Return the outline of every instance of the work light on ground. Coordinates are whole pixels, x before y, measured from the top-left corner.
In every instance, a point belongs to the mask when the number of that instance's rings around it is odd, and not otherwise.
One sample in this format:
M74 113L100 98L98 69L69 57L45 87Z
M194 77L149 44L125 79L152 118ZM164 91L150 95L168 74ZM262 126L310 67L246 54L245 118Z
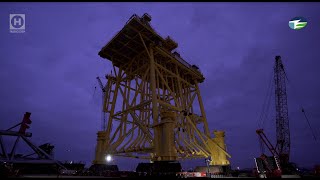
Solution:
M105 158L107 162L111 162L112 160L112 159L111 155L106 155L106 157Z

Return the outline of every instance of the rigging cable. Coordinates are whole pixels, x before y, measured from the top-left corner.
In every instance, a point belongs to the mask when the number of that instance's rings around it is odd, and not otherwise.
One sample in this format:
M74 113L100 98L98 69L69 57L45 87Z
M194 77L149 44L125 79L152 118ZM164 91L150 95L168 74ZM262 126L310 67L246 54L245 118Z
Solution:
M269 118L269 110L271 105L270 105L273 93L274 88L274 84L272 82L271 85L269 89L269 94L267 103L266 108L267 108L264 114L265 116L265 117L262 122L262 126L264 126L265 119L266 120L270 119Z
M259 137L257 138L259 138L259 142L260 148L262 154L265 154L265 148L263 140Z
M258 126L259 128L263 128L265 120L268 119L268 114L270 107L270 103L272 95L273 85L272 81L273 79L273 69L271 68L272 70L270 74L269 85L268 83L267 91L266 95L264 99L261 112L260 117L258 121ZM258 139L260 147L261 153L264 154L265 152L265 146L262 139L259 136Z
M302 107L302 111L306 119L310 129L315 141L317 141L316 137L313 131L310 123L308 118L304 109Z
M289 81L286 71L284 71L286 79L289 85L290 83L292 90L295 95L297 101L298 101L299 106L301 107L302 113L303 113L306 120L310 129L310 131L312 134L315 141L317 141L316 135L315 134L310 123L305 111L303 107L301 102L299 101L298 96L296 96L297 93L295 93L293 86L291 82L292 81ZM282 68L284 69L283 65Z
M270 102L269 102L271 98L271 89L270 91L272 84L273 71L271 71L270 78L268 86L266 95L264 101L261 112L260 117L258 122L258 126L259 128L263 127L264 122L264 118L267 118L267 113L266 106L269 106L270 104ZM270 108L268 107L267 107L268 110Z
M91 103L94 103L94 99L96 90L96 86L97 82L94 83L94 88L91 100L90 99Z

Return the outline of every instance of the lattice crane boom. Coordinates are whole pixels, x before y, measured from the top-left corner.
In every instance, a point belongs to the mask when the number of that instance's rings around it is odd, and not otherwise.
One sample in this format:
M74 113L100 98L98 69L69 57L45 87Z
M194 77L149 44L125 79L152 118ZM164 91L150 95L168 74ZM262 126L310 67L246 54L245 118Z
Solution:
M275 97L276 119L276 131L277 141L276 148L280 156L282 156L283 160L287 161L289 160L290 148L290 131L289 127L288 108L287 102L286 81L286 76L283 63L280 56L276 56L275 59L274 73L275 89Z
M104 104L104 100L106 95L106 91L104 86L99 76L97 77L96 78L100 87L102 91L102 107L101 116L102 122L101 120L102 126L101 124L101 129L104 130L106 129L106 112L105 114L103 106Z

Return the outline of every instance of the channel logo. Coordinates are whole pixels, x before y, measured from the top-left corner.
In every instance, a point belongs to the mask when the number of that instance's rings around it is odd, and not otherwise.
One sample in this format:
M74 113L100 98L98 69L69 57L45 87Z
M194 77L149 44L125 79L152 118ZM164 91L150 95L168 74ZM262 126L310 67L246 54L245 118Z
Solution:
M9 18L10 32L13 33L24 33L25 31L25 14L10 14Z
M296 17L292 19L289 21L289 26L291 29L298 30L303 28L306 27L307 23L306 19L302 17Z

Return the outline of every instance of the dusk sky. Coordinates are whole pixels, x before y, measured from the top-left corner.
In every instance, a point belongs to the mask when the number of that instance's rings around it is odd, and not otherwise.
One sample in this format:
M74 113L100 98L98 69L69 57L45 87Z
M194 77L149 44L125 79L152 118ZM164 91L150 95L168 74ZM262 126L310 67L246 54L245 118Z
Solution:
M320 82L320 3L233 3L228 3L0 3L0 85L0 129L6 129L22 120L23 114L27 111L32 113L31 118L33 122L29 130L33 133L32 141L39 145L48 142L55 144L55 157L60 160L86 161L89 166L93 159L96 142L96 132L100 129L101 121L101 96L95 76L103 76L111 70L111 62L98 56L98 52L125 24L134 13L140 16L148 12L152 17L151 25L164 37L169 35L179 44L178 51L191 64L198 64L206 79L200 86L210 130L225 130L227 149L232 156L230 160L233 167L250 168L254 166L254 158L261 154L258 138L255 132L258 127L259 118L270 79L273 72L274 59L275 55L281 55L290 82L287 89L291 138L291 160L301 166L311 167L320 162ZM9 33L9 14L22 14L26 15L26 33ZM263 126L268 137L275 143L275 128L274 91L272 91L271 107L268 112L268 117ZM302 16L309 22L303 30L293 30L289 28L288 21L297 16ZM116 159L120 169L135 169L138 160ZM318 139L315 141L299 106L304 107L314 132ZM198 160L192 165L189 160L182 163L187 168L195 165L205 165L204 161ZM94 94L95 85L97 89Z

